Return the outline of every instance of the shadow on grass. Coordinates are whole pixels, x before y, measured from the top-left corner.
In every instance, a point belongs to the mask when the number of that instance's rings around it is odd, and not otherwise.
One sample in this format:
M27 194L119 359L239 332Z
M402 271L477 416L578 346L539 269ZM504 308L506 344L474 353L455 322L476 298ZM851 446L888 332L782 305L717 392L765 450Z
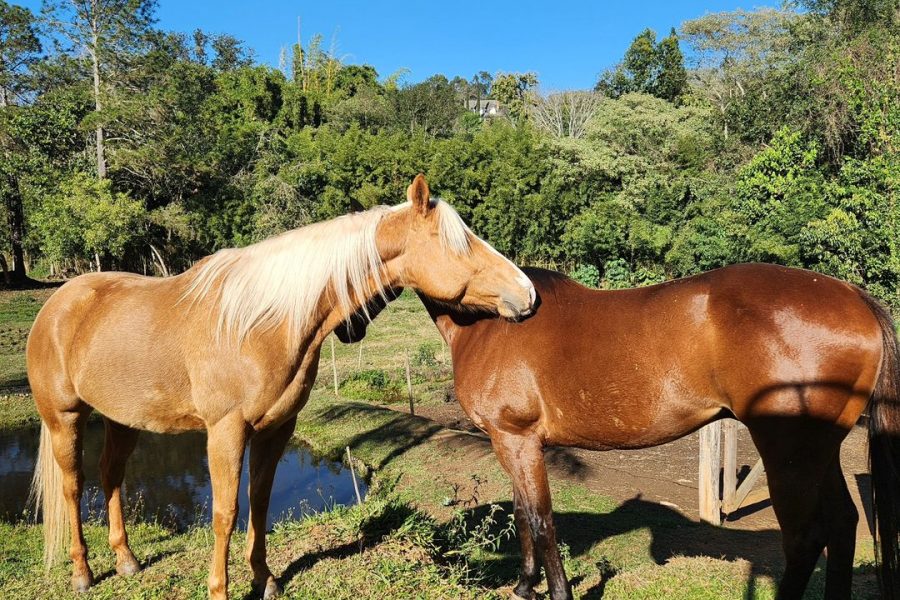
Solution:
M287 584L320 561L328 558L342 559L361 552L367 548L376 545L401 527L416 512L406 504L389 504L385 509L367 517L361 525L358 538L350 542L301 556L293 560L285 569L277 580L282 589L286 588ZM244 600L259 597L258 591L252 591Z
M0 379L0 394L30 393L30 387L29 382L26 376L14 376L7 379Z
M609 538L640 530L650 531L648 552L654 564L663 565L673 557L710 557L729 561L744 560L750 565L744 598L751 599L757 595L761 577L778 579L783 567L780 530L776 529L751 531L718 527L690 520L676 510L654 502L647 501L638 496L622 503L611 512L553 512L559 539L567 544L573 557L584 557L597 544ZM492 453L489 439L483 434L448 430L427 419L361 403L354 403L330 407L318 415L325 420L378 418L381 424L355 435L348 443L354 448L369 446L391 448L385 455L377 455L374 466L379 470L413 448L429 441L486 454ZM520 556L517 538L503 543L496 554L481 563L485 586L499 588L513 584L517 578ZM583 474L587 467L566 448L553 448L546 452L548 467L575 475ZM601 557L597 565L600 582L585 591L584 598L602 598L607 584L617 573L606 557ZM855 568L855 589L875 590L873 569L867 566ZM821 597L824 589L824 569L821 563L813 575L806 594L807 598ZM490 506L482 505L468 511L467 520L477 524L488 514ZM512 512L511 502L499 504L508 515ZM304 566L315 558L302 558ZM855 597L869 597L865 591ZM294 568L291 577L299 571Z
M40 289L48 289L61 287L66 281L44 281L36 280L26 277L21 280L12 280L7 282L0 275L0 291L20 291Z
M142 571L157 563L171 555L176 553L173 551L165 551L156 553L139 561L140 566ZM111 569L102 573L95 577L94 584L98 584L103 581L117 575L116 569Z
M584 557L597 544L612 537L639 530L649 530L649 556L656 565L664 565L673 557L708 557L730 561L745 560L750 564L744 599L750 600L756 597L761 577L778 579L783 569L780 531L776 529L750 531L719 527L690 520L677 511L657 503L644 500L639 496L622 503L611 512L599 513L554 511L554 517L559 541L568 545L572 558ZM498 557L484 563L485 585L495 588L512 585L517 579L520 560L519 541L515 538L502 543ZM606 557L600 557L596 565L600 581L582 593L582 598L602 598L607 584L618 572ZM877 597L875 575L872 566L854 568L856 597ZM819 598L824 594L825 564L821 561L810 581L805 598ZM488 514L490 506L482 505L472 510L469 518L476 523ZM510 501L499 504L508 513L513 510ZM572 582L580 583L581 576Z
M323 421L357 420L370 418L387 419L382 424L354 436L347 443L353 449L369 446L388 446L392 449L371 465L378 471L406 452L430 440L438 439L454 448L463 448L488 455L493 453L489 439L485 434L466 431L449 430L429 419L399 412L391 409L358 402L353 402L330 407L318 413L316 418ZM587 471L586 465L569 448L549 448L546 453L548 463L570 475L584 475Z

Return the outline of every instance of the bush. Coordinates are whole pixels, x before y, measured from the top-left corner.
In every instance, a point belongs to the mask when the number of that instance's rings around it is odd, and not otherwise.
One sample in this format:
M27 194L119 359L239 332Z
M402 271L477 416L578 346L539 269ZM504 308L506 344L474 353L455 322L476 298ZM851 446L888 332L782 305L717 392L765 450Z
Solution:
M339 386L340 393L346 398L356 400L386 402L384 403L398 402L404 399L403 389L401 383L392 380L384 370L378 369L372 369L353 373L342 381Z
M600 273L598 268L591 264L580 264L569 273L569 276L583 285L596 288L600 286Z

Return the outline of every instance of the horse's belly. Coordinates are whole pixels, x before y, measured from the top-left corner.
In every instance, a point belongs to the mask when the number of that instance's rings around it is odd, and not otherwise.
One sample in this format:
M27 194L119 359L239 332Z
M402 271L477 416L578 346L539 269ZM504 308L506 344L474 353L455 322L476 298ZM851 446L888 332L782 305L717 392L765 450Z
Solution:
M171 382L153 384L147 379L119 372L117 376L87 378L78 387L79 394L83 400L104 416L118 423L138 429L162 433L173 433L204 428L205 424L202 418L197 414L186 387L175 385Z
M630 378L613 378L591 389L581 388L571 392L567 402L547 402L545 406L549 443L578 446L592 449L637 448L659 445L684 436L715 417L722 410L722 402L703 381L689 381L682 377L662 377L628 381Z

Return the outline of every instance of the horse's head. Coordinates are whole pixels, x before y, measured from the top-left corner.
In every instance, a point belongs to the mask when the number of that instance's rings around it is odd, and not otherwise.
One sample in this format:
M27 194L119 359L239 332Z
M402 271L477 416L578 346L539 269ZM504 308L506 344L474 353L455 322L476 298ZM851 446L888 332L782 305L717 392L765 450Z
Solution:
M408 188L409 210L397 211L396 217L384 220L384 243L393 247L398 273L397 281L400 286L413 288L431 299L480 311L492 312L510 319L524 318L534 312L536 297L534 286L518 267L469 230L452 207L438 200L432 200L425 178L420 173Z

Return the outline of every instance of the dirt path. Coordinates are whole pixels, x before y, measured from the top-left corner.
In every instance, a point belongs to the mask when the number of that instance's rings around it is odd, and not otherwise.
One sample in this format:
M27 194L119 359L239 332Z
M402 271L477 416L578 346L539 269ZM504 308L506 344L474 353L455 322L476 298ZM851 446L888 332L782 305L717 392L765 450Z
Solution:
M658 503L677 510L692 520L698 520L698 470L699 434L695 433L659 447L637 450L620 450L597 452L575 449L551 449L547 456L555 476L569 477L594 491L624 502L639 496L644 500ZM866 432L863 427L855 427L843 444L841 458L844 473L861 518L857 531L858 543L871 543ZM724 526L728 528L751 531L779 529L770 501L765 499L740 509L729 517ZM473 432L478 431L456 402L439 405L417 407L417 413L449 428ZM738 467L742 478L759 458L746 427L738 428ZM764 488L766 483L764 475L754 489ZM860 487L867 500L862 500Z

